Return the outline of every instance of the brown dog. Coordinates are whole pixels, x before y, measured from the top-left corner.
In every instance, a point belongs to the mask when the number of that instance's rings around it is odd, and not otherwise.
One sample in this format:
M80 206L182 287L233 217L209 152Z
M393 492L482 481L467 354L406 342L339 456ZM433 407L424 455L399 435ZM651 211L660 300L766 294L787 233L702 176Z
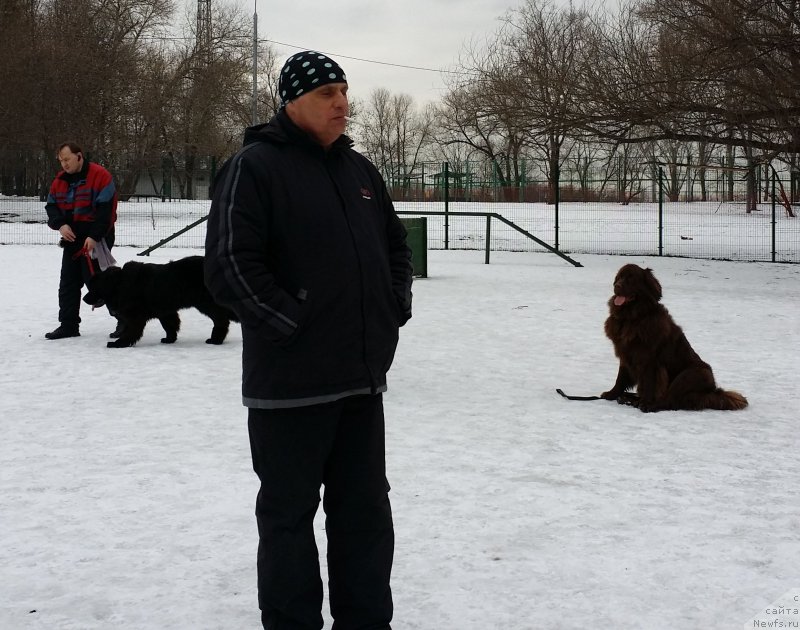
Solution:
M605 333L614 345L614 351L620 362L616 381L612 389L601 394L602 398L636 406L642 411L649 412L664 410L700 410L704 409L731 410L743 409L749 403L740 393L720 389L716 385L711 367L700 358L689 343L681 328L676 324L665 307L660 303L662 288L650 269L645 269L633 264L627 264L618 271L614 283L614 293L608 303L610 313L605 323ZM638 396L626 392L636 386Z

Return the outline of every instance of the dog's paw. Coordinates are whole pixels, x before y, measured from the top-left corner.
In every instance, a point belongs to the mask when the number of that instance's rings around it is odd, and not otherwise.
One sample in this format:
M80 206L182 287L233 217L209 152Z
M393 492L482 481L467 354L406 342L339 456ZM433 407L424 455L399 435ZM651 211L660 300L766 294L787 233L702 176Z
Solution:
M166 337L159 340L164 344L171 344L176 342L177 338L178 337Z
M219 340L212 337L208 339L204 342L207 344L214 345L220 345L224 342L224 338L223 340Z
M114 340L116 341L111 341L106 344L107 348L123 348L131 346L129 345L131 344L124 343L120 343L119 340Z
M664 407L653 403L643 403L638 405L639 410L645 413L653 413L658 412L664 410Z
M636 407L640 407L640 399L636 394L625 392L616 399L619 404L626 405Z

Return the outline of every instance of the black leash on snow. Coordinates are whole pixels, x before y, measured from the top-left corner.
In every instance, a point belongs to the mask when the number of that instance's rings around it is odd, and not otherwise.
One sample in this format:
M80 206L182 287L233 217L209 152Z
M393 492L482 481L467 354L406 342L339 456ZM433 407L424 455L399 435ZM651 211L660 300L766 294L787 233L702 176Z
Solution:
M601 399L601 396L573 396L565 394L560 388L555 389L559 395L569 400L588 401Z

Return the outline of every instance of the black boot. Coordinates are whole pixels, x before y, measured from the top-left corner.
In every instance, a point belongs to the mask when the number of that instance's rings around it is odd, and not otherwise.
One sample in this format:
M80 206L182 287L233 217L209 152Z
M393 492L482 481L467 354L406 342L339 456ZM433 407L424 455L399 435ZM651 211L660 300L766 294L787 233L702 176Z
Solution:
M80 336L80 334L77 326L68 326L63 324L54 330L45 334L45 339L53 340Z

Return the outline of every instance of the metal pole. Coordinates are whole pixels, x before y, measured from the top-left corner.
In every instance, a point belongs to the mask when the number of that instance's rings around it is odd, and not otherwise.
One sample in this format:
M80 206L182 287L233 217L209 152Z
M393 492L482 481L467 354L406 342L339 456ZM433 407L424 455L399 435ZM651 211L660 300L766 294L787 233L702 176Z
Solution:
M559 216L560 194L560 167L556 162L554 175L555 183L554 197L555 211L555 237L554 246L557 251L559 248Z
M491 215L487 214L486 219L486 239L485 260L485 264L490 264L491 234Z
M687 187L687 201L690 202L694 201L693 197L693 193L694 183L691 176L691 155L687 155L686 179Z
M258 53L258 40L257 17L257 2L254 0L253 31L252 74L252 84L253 88L252 95L252 124L254 125L258 124L257 103L258 84L257 79Z
M449 250L449 163L445 161L443 166L444 176L444 194L445 200L444 209L445 213L444 228L445 232L444 237L444 249Z
M776 262L776 195L775 197L776 189L776 181L777 173L773 167L772 176L772 188L771 192L772 202L771 212L772 210L771 225L771 261Z
M663 167L659 165L659 188L658 211L658 231L659 243L658 248L659 252L658 256L663 256L663 188L664 190L663 182L664 176Z

